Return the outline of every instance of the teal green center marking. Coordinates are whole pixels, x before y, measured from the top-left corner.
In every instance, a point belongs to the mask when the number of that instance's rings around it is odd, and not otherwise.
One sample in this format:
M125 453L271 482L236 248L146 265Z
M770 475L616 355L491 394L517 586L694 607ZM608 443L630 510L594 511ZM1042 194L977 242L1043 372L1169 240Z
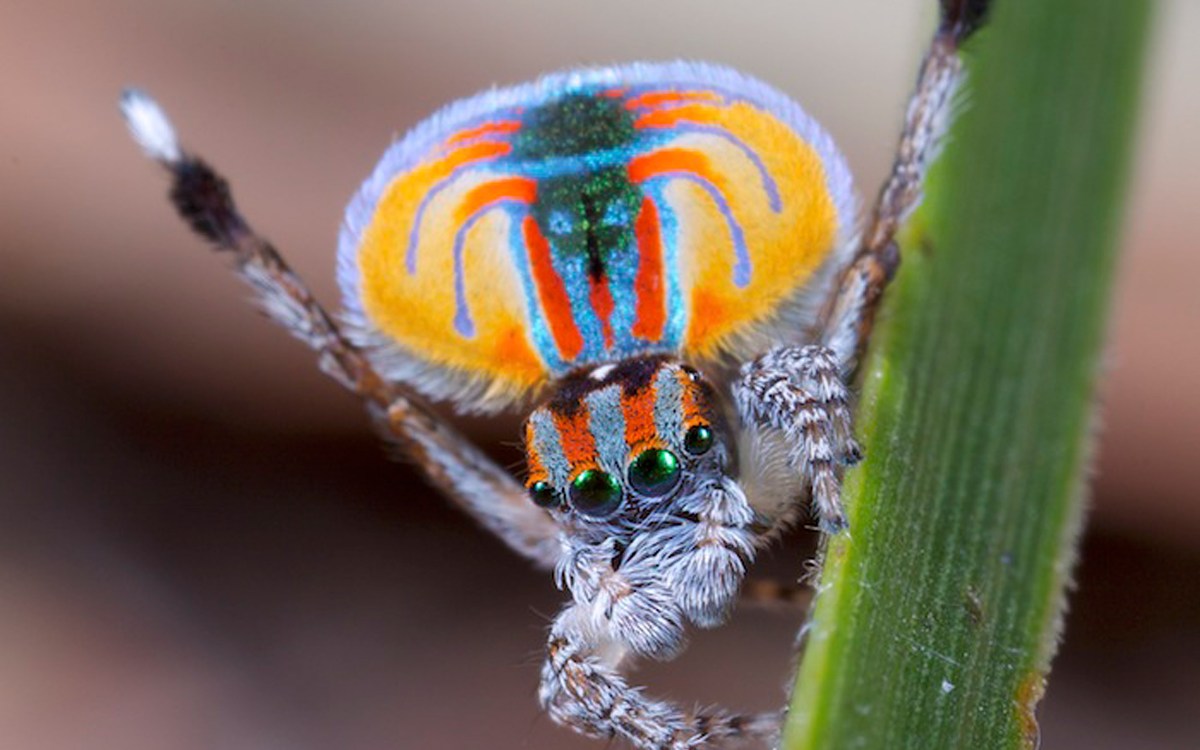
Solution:
M531 214L558 256L565 258L585 258L588 274L595 279L604 278L611 253L630 247L634 239L634 224L641 206L642 194L638 187L629 182L624 162L635 153L637 135L632 114L625 109L621 99L582 93L568 95L532 110L524 118L523 126L514 137L512 159L537 163L554 162L558 168L552 176L539 178L537 196ZM613 152L627 154L620 164L612 164ZM574 168L561 169L564 164Z
M636 139L633 115L624 108L622 100L585 93L574 93L530 110L523 119L523 126L513 138L513 157L520 159L537 159L579 156L594 152L631 146Z

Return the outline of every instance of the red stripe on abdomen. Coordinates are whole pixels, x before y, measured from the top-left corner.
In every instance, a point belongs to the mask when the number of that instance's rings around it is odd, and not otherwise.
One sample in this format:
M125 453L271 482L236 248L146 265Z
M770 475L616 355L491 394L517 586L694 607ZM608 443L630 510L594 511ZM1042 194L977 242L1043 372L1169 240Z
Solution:
M563 283L553 266L551 250L548 242L541 233L534 218L526 215L522 226L524 238L528 250L531 272L534 280L542 310L561 358L565 361L574 360L583 349L583 339L573 317L570 300Z
M536 199L536 181L530 178L510 177L483 183L473 188L465 195L456 212L456 219L459 225L487 206L503 200L517 201L529 205Z
M615 305L607 277L596 278L590 279L589 301L601 324L604 343L606 349L610 349L613 344L613 333L611 325L611 316L615 308Z
M658 341L662 339L666 318L664 295L664 269L661 230L657 208L653 200L645 196L635 227L639 258L637 274L635 279L636 317L631 333L636 337L649 341Z
M716 92L701 90L692 90L690 91L663 91L649 92L630 99L625 102L625 107L630 110L661 105L669 105L697 100L718 102L722 99Z
M513 133L520 129L521 125L520 121L495 121L485 123L477 127L460 131L448 138L446 144L452 146L475 138L499 134Z
M693 149L679 148L665 148L632 158L627 167L630 180L635 183L640 183L657 176L673 173L687 173L706 180L728 197L724 179L721 174L715 171L706 155Z

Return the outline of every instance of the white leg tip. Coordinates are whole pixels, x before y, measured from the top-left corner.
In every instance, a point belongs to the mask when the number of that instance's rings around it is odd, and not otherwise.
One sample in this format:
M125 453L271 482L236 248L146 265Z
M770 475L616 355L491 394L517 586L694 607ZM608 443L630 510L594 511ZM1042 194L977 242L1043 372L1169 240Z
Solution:
M120 100L120 108L133 138L150 158L169 164L178 163L182 158L182 153L174 129L162 108L147 93L135 88L127 88L122 93Z

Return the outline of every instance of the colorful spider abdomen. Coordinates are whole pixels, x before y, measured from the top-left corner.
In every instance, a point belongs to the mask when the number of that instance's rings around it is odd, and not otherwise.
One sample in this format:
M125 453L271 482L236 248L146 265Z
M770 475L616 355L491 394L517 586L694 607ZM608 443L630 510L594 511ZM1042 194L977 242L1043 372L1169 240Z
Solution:
M349 207L339 246L339 271L348 317L386 376L410 383L433 397L452 397L464 409L501 407L574 370L627 358L662 354L700 362L726 353L744 357L783 328L811 323L811 288L827 281L829 262L853 234L856 209L848 169L830 139L798 106L772 88L723 68L697 63L633 64L558 74L528 85L491 91L451 106L418 126L389 150Z

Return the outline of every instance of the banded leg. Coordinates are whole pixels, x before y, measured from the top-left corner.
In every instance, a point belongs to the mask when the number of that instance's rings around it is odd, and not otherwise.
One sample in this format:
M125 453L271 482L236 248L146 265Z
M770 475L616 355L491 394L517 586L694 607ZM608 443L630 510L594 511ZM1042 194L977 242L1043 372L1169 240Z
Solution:
M732 387L733 397L743 425L758 443L769 442L772 446L759 450L755 458L759 473L799 478L799 488L783 485L762 495L777 497L781 507L767 511L775 527L787 520L785 516L793 505L789 496L797 489L810 489L821 527L826 533L835 533L845 528L846 524L840 501L840 475L843 466L857 462L861 456L857 445L851 436L851 419L848 390L843 382L837 357L826 347L811 345L802 347L778 347L744 365Z
M624 656L623 650L603 655L591 644L596 640L585 636L588 627L579 605L570 605L556 620L550 635L547 659L543 667L539 698L544 708L555 721L588 736L603 738L621 737L642 750L685 750L727 740L768 739L777 735L781 714L736 714L718 710L685 711L669 703L646 697L640 690L630 687L617 671Z
M362 351L348 341L335 322L271 244L253 231L237 209L225 179L200 159L182 150L164 112L146 94L128 89L121 98L121 108L133 136L148 156L162 165L173 176L170 197L179 214L195 232L232 255L240 277L254 289L264 313L317 353L321 370L361 397L380 431L423 471L427 479L470 515L520 553L548 569L559 559L558 529L549 516L530 502L523 487L450 426L444 423L399 387L382 379Z
M959 47L984 21L989 0L942 0L942 18L920 68L916 89L908 105L897 152L890 175L882 187L860 247L843 272L825 309L818 346L777 349L744 366L741 379L734 384L734 394L745 425L752 430L779 430L791 446L787 460L810 486L822 529L831 534L846 527L840 500L840 465L858 461L860 452L852 438L847 389L843 382L851 376L872 329L875 313L883 292L898 267L900 256L894 237L901 224L920 201L923 178L936 155L948 121L954 96L964 75ZM793 378L780 369L789 359L797 369ZM782 462L767 460L768 471ZM787 520L786 512L774 520Z
M542 705L556 722L591 736L620 737L645 750L689 748L721 740L772 737L778 729L779 714L744 714L715 709L693 710L647 697L641 688L629 684L620 672L630 658L674 659L685 647L685 621L711 628L723 620L736 600L745 569L754 557L753 512L733 480L726 478L717 483L701 487L682 504L660 509L663 515L650 515L632 540L608 537L592 542L573 538L557 569L559 586L569 590L573 601L553 621L539 695Z
M961 45L984 21L990 0L941 0L942 12L940 23L922 63L915 90L909 101L893 167L878 196L870 223L855 256L844 271L826 310L821 341L833 351L841 365L844 377L851 374L871 331L876 310L884 289L894 275L901 259L894 236L904 220L920 202L923 179L936 154L950 117L954 96L963 78L963 65L958 53Z

